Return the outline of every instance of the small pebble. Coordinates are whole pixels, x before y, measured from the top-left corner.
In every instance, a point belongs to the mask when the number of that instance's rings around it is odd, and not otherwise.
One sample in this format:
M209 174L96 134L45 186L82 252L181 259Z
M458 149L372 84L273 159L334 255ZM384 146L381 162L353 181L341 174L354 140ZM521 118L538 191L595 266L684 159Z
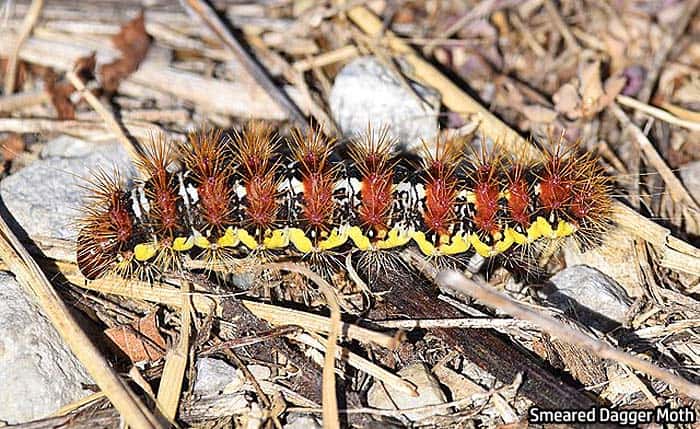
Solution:
M367 402L372 407L382 409L408 409L440 404L445 403L447 399L436 378L431 374L429 369L423 363L414 363L400 370L397 374L407 381L411 383L417 388L418 396L416 397L402 391L397 390L390 385L385 385L379 382L376 382L369 388ZM416 421L436 415L441 410L433 410L424 412L407 412L403 414L412 421Z
M388 125L391 136L399 139L398 150L414 151L422 146L422 141L430 142L436 138L438 131L437 117L440 101L436 92L416 83L410 83L414 91L411 91L398 80L393 71L387 69L383 64L373 57L361 57L346 65L337 76L331 90L329 102L334 119L346 137L352 137L366 132L369 124L375 132ZM424 101L419 103L418 98Z
M584 325L606 332L615 328L624 321L632 302L623 288L610 278L596 269L583 265L576 265L564 269L550 279L550 285L542 291L550 302L561 309L575 314Z

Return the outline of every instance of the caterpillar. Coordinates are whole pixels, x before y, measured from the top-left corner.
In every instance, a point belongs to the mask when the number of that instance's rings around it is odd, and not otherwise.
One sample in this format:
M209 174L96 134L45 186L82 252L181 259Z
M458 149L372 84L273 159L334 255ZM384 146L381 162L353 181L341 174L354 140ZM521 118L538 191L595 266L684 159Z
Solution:
M182 267L187 261L199 261L209 268L221 263L233 267L250 256L274 255L321 256L356 251L371 255L386 254L413 245L427 258L437 260L475 253L487 258L520 250L541 242L571 238L584 247L593 245L610 225L611 201L609 179L602 174L595 157L579 153L577 146L558 142L543 152L541 161L506 154L498 148L469 153L463 138L441 138L431 146L426 144L419 162L408 163L393 152L396 143L385 130L368 132L350 139L344 160L335 140L324 135L317 127L292 131L289 139L281 139L270 124L252 120L239 132L227 135L219 131L192 132L185 143L172 144L158 137L147 146L136 163L145 179L127 187L119 176L100 172L91 180L90 193L83 208L77 244L77 266L88 280L112 273L127 278L152 279Z

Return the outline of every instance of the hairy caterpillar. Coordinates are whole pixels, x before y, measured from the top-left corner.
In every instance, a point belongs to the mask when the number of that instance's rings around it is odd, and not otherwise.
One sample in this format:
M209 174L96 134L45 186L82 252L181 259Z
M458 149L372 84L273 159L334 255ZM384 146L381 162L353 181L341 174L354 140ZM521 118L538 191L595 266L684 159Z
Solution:
M78 266L87 279L94 279L111 272L129 278L153 279L165 272L180 268L186 260L203 260L206 266L223 263L233 266L244 257L261 253L308 255L340 254L353 250L375 255L414 245L428 258L452 257L474 252L486 258L499 255L543 241L571 237L589 246L609 225L611 205L608 179L602 175L593 156L577 154L576 147L557 144L538 162L499 153L466 154L464 142L457 139L440 139L430 151L426 147L420 163L403 169L392 150L396 143L385 132L371 133L352 139L348 146L349 160L335 161L335 142L312 128L305 132L294 130L288 142L289 155L279 155L282 142L268 123L249 122L241 132L228 137L217 131L191 133L187 142L172 149L164 139L156 139L136 163L147 179L127 189L119 179L101 172L93 179L93 190L83 212L77 250Z

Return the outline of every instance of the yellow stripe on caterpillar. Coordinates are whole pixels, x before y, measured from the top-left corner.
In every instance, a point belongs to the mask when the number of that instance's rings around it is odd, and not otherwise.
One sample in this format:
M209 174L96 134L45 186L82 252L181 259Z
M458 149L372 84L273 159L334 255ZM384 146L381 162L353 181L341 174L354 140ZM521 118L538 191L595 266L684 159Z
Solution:
M232 227L228 227L225 232L217 241L217 245L221 247L235 247L240 244L240 240L238 237L238 230L236 230Z
M177 237L175 238L171 247L174 250L178 252L183 252L188 251L194 247L194 238L191 236L187 237Z
M244 229L239 229L237 234L239 239L241 243L251 250L258 249L259 245L256 239L252 236Z
M481 241L478 235L473 232L469 237L469 241L479 255L483 257L490 257L496 255L495 251L493 247Z
M202 235L198 233L195 233L194 238L194 245L198 247L203 249L207 249L211 247L211 243L210 242L207 238Z
M134 256L137 261L142 262L146 261L150 259L155 256L157 252L157 246L151 243L142 243L138 244L134 247Z
M524 244L528 243L528 237L512 228L507 227L504 233L505 240L510 240L517 244Z
M354 226L348 229L348 235L354 243L356 248L363 251L371 249L371 242L369 238L364 235L361 229L357 226Z
M321 250L327 250L339 247L346 243L348 239L348 231L341 232L335 227L331 232L329 236L323 240L319 241L318 248Z
M297 250L303 253L308 253L314 250L312 241L306 236L304 231L298 228L290 228L288 232L288 237L291 242Z
M439 253L431 242L426 239L425 232L417 231L412 234L412 240L416 243L423 254L427 256L438 256Z
M407 231L400 228L394 228L390 230L389 229L386 239L378 241L375 246L379 249L390 249L405 246L411 239L411 234Z
M263 247L268 250L280 249L284 248L288 246L290 241L290 237L292 230L299 231L303 236L303 231L299 230L295 228L289 229L277 229L270 232L268 231L263 241Z
M439 247L439 254L450 255L457 254L466 252L470 247L470 242L466 239L460 234L456 234L452 236L449 244L441 244Z

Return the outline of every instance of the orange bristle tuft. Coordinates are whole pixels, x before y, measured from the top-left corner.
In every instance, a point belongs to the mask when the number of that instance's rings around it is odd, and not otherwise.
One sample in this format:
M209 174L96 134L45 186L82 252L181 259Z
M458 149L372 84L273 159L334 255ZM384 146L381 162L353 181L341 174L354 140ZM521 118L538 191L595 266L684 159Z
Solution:
M474 195L474 208L475 212L473 218L475 226L482 232L493 235L500 231L501 227L499 220L499 205L501 182L500 184L499 172L501 169L501 159L495 156L495 151L489 155L484 148L481 153L474 161L469 175L472 183L472 191Z
M86 278L94 279L103 275L108 271L117 254L127 247L134 234L134 219L128 207L129 200L118 173L111 176L102 171L97 173L88 188L90 192L86 199L91 202L85 209L84 216L77 221L80 227L77 251L77 260L79 268Z
M584 249L600 241L602 234L610 226L612 214L612 201L610 197L610 179L604 176L594 157L584 156L577 159L576 163L579 173L573 187L573 196L570 203L569 212L579 229L576 238Z
M532 160L531 156L524 150L511 156L508 161L508 166L505 171L505 185L504 189L507 196L507 211L509 220L523 229L527 229L531 224L536 215L536 210L534 206L534 195L533 172L539 168L539 164Z
M270 124L259 121L250 121L244 128L243 133L236 133L232 141L232 148L234 155L234 159L246 190L246 206L245 210L247 222L258 229L258 236L276 225L279 206L279 181L278 174L279 164L272 158L278 148L277 139Z
M389 225L392 204L393 170L395 163L392 154L392 149L395 145L395 140L389 137L386 127L376 136L370 129L358 139L354 139L349 149L349 153L360 173L362 186L361 191L361 200L358 213L361 224L366 228L371 229L375 232L386 231Z
M175 233L183 227L180 220L182 215L178 212L178 207L181 197L178 193L178 186L175 175L168 170L172 162L172 153L163 135L158 138L152 140L150 144L144 147L144 152L137 161L137 165L149 178L144 187L146 195L150 202L150 211L149 216L151 225L158 236L164 239L171 239Z
M425 194L425 209L422 214L423 220L427 228L440 236L450 234L449 228L454 223L456 215L455 210L455 204L458 193L458 180L456 176L456 171L463 153L464 142L451 139L441 141L438 139L435 149L435 154L425 146L423 161L426 176L424 184Z
M538 198L541 206L548 214L566 209L573 195L573 178L574 172L572 160L575 156L574 152L576 148L573 146L565 147L560 140L551 151L545 151L543 155L543 170L539 179L539 194Z
M220 130L211 132L191 133L188 137L189 144L181 146L181 151L184 164L192 173L197 186L197 190L200 201L200 210L205 223L220 232L233 221L232 217L233 209L231 202L234 190L230 183L233 171Z
M295 129L292 134L292 145L291 149L294 159L299 163L303 186L303 204L302 215L307 224L318 231L327 231L332 227L332 223L335 204L333 198L333 194L338 171L330 163L329 158L336 140L325 137L320 129L309 128L305 136L300 130Z

